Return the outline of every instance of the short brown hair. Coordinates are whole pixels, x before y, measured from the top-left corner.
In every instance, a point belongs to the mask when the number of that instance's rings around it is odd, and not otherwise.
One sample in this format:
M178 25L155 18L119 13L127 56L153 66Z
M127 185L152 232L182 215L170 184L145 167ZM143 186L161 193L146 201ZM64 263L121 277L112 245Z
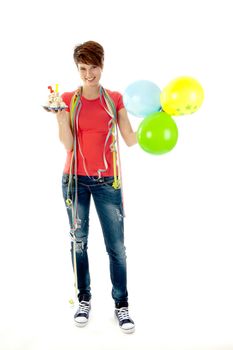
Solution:
M104 56L104 50L102 46L98 43L94 41L88 41L75 47L73 55L74 61L78 67L78 63L91 64L95 65L99 67L103 68Z

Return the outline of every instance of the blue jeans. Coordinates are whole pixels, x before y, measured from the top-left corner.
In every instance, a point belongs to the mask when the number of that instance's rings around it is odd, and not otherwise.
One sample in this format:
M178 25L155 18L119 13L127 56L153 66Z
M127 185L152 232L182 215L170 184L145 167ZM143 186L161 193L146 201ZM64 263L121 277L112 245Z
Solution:
M114 189L112 185L114 177L104 177L99 180L93 176L91 177L78 175L78 215L81 220L81 226L76 229L74 233L76 244L75 250L77 275L78 279L77 283L79 292L78 296L79 300L83 299L88 300L91 298L90 275L89 270L88 255L87 251L88 247L89 219L90 200L92 195L102 229L106 250L109 256L110 266L110 274L112 285L112 296L116 305L120 304L124 306L128 299L127 285L126 258L124 242L124 221L122 203L122 196L121 189ZM62 187L64 200L67 200L67 195L69 176L68 174L63 174L62 181ZM67 206L67 210L70 226L72 229L72 217L71 208ZM73 244L71 241L71 250L72 262L74 265L73 256ZM73 175L73 185L71 191L74 192L75 175ZM71 198L74 198L74 193L71 193Z

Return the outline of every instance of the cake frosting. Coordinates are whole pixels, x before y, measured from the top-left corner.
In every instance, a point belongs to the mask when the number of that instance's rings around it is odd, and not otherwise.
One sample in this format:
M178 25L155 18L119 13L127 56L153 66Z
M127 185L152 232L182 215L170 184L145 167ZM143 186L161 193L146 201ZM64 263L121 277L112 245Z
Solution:
M58 92L51 92L48 97L47 106L48 108L61 109L67 108L67 106L62 99Z
M49 110L53 109L55 110L64 109L68 107L62 99L62 97L60 96L58 91L54 91L50 85L48 88L50 90L50 94L49 94L46 102L44 106L45 109ZM58 90L57 86L56 85L56 90Z

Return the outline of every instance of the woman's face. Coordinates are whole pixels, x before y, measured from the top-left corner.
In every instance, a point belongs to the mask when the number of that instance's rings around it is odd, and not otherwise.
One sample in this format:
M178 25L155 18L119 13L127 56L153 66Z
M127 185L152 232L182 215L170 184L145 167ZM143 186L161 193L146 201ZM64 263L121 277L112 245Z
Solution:
M98 85L101 77L102 71L103 70L99 67L98 66L81 63L79 63L78 66L79 73L84 85L92 87Z

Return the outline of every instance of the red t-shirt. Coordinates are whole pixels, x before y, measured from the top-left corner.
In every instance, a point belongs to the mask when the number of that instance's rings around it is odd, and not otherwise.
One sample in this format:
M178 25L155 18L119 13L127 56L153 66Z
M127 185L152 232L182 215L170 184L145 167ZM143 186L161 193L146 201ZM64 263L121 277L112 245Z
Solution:
M89 176L98 176L98 169L105 169L104 159L103 158L104 146L109 129L108 128L108 124L111 118L104 108L103 105L107 108L103 97L102 99L103 106L100 100L100 97L93 100L89 100L82 96L81 97L82 106L79 115L76 127L78 129L77 156L77 174L87 176L84 166L84 162L83 158L84 156L86 169ZM112 142L112 136L110 136L106 145L105 152L105 156L108 166L107 171L102 173L102 176L114 176L113 167L113 155L110 149L110 145ZM122 95L118 92L113 92L106 90L113 101L117 112L124 107ZM67 92L62 94L63 101L69 106L74 92ZM72 151L68 151L64 171L66 174L70 172L70 164ZM66 111L70 111L69 107ZM82 158L81 151L83 155Z

